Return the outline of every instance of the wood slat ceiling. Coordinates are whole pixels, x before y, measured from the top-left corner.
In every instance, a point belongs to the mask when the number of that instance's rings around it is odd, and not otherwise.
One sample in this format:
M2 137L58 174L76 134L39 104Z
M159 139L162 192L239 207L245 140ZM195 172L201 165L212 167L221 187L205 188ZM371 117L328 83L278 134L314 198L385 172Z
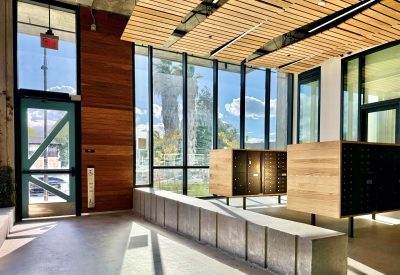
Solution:
M202 2L201 0L187 0L183 1L179 0L138 0L121 38L122 40L160 47L161 48L179 24L184 16L185 16Z
M245 0L231 0L226 3L187 34L171 46L172 49L202 55L207 55L214 50L222 46L240 36L242 36L216 54L211 57L227 61L240 62L257 50L270 40L278 36L289 32L342 9L359 2L359 0L342 1L342 0L329 1L329 4L323 7L317 6L318 0L312 0L303 1L295 0L288 0L284 1L278 0L251 1Z
M392 0L382 0L380 3L376 4L333 28L290 45L248 62L249 65L271 68L277 68L289 63L293 62L292 64L281 68L281 71L299 73L309 69L332 57L351 52L386 43L400 39L400 2Z
M286 33L332 14L342 9L351 5L351 3L340 1L341 6L337 5L333 2L328 3L322 7L317 5L318 1L312 0L308 1L298 1L289 6L283 12L269 16L266 22L225 48L217 54L212 57L224 60L228 59L236 62L240 62L249 56L266 43L276 37ZM254 1L250 2L258 8L262 8L262 3ZM351 1L355 3L359 1Z

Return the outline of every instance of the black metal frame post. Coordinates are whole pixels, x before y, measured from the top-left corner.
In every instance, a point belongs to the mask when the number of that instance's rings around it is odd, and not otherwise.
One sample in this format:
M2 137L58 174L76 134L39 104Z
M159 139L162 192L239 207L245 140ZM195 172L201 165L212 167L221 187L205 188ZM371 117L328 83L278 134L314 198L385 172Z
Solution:
M348 237L350 238L354 238L354 217L349 217L348 224Z
M154 181L154 174L153 170L154 162L153 164L154 155L153 148L154 138L152 133L153 133L153 100L153 47L149 45L148 50L148 86L149 108L149 128L150 128L148 132L149 134L149 147L151 146L151 148L149 148L149 167L150 175L149 174L150 187L153 187Z
M281 195L278 195L278 203L281 204Z
M213 64L213 149L218 149L218 60L213 59Z
M270 93L271 81L271 71L270 69L266 69L265 74L266 79L265 80L265 110L264 135L264 149L269 149L270 147L270 97L271 91Z
M182 71L183 85L182 98L183 112L182 123L183 127L182 132L182 145L183 149L182 152L182 156L183 166L187 168L187 120L188 108L187 101L188 97L187 95L188 89L187 72L188 66L187 57L187 53L183 53L182 56ZM183 195L187 195L188 188L187 173L187 169L183 169L183 182L182 180L183 186Z
M246 66L243 60L240 65L240 80L241 78L240 85L240 140L240 148L243 149L245 148L245 111L246 113L245 106L245 99L246 71Z
M243 197L243 209L246 210L246 197Z
M226 205L229 205L229 197L226 197Z
M315 226L316 224L316 214L311 214L311 225Z

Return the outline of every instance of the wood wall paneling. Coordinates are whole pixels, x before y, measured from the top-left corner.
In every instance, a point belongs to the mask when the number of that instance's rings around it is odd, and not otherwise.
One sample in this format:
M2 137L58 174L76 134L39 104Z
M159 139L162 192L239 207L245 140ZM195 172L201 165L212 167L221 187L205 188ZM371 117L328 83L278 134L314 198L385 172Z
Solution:
M93 21L89 9L81 8L81 55L82 133L82 213L132 209L133 193L133 160L134 156L133 149L134 137L133 131L132 44L121 40L120 39L126 25L127 19L103 12L93 11L96 20L97 30L91 32L90 27ZM96 207L92 209L87 209L87 179L86 170L88 166L95 166L95 193ZM88 149L96 150L94 153L84 153Z

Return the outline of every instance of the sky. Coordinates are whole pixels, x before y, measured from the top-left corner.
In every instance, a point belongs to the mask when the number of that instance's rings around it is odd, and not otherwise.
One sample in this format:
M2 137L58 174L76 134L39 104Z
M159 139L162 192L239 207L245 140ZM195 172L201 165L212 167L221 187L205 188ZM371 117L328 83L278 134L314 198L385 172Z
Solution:
M48 91L76 94L76 44L71 42L59 41L59 50L46 50L48 64L47 77L47 87ZM40 48L40 41L39 36L28 35L19 33L18 36L18 84L19 88L23 88L37 90L44 90L44 73L41 68L44 61L44 48ZM44 111L37 109L28 109L28 126L38 132L40 137L44 135ZM64 111L47 111L47 125L48 129L52 128L58 119L62 118L65 114Z

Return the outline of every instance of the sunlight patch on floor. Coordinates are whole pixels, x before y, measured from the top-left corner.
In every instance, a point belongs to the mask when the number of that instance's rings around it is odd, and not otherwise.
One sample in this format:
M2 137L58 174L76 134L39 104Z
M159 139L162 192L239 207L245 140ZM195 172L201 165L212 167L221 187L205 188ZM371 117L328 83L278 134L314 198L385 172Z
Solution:
M347 275L384 275L384 273L382 273L367 266L350 258L348 258L348 271Z

